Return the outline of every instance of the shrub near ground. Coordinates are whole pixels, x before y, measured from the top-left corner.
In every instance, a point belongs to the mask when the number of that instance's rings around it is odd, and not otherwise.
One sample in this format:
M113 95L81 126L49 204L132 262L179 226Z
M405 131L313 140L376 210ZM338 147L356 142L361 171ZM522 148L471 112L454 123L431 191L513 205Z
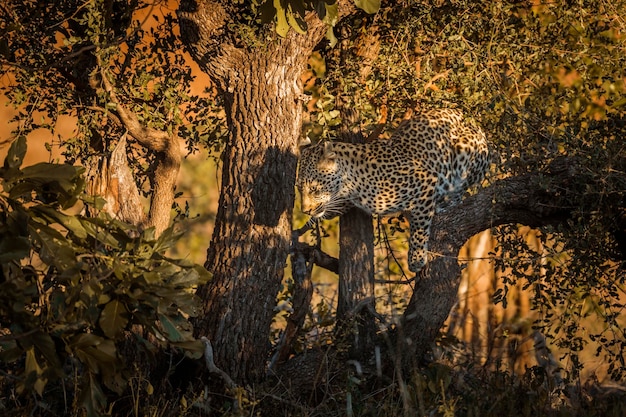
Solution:
M98 207L103 202L84 194L83 169L72 165L44 163L23 167L21 163L26 151L25 138L20 136L11 146L0 173L2 189L0 196L0 263L2 267L0 281L0 321L3 325L0 337L0 359L3 363L1 408L8 410L23 408L38 412L84 408L91 415L97 415L107 404L107 392L121 394L127 390L129 378L136 369L128 366L130 361L146 355L153 358L158 347L170 346L187 350L193 355L201 353L202 347L192 336L188 318L197 315L198 303L192 289L207 280L210 275L202 266L166 257L165 252L176 242L177 236L170 229L155 240L150 229L140 232L136 228L110 218L104 213L94 218L65 213L82 201ZM124 356L124 343L137 345L133 351L135 358ZM143 329L142 333L129 331L137 326Z

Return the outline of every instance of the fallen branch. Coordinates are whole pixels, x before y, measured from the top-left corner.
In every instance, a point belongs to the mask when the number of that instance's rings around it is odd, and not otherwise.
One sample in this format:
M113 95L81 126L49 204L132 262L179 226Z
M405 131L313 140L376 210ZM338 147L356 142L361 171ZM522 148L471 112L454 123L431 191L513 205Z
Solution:
M211 343L208 338L203 336L200 340L202 341L205 346L205 353L204 351L205 362L210 373L218 374L225 382L227 388L233 390L237 388L238 386L227 373L222 370L215 365L214 360L214 354L213 349Z

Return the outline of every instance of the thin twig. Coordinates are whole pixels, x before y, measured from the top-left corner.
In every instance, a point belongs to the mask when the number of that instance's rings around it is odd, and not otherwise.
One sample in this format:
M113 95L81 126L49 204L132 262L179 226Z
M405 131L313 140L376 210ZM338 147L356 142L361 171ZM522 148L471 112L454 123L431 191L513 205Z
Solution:
M42 331L39 329L32 329L24 333L16 334L11 334L3 336L0 336L0 342L4 343L5 342L13 341L28 337L36 333Z

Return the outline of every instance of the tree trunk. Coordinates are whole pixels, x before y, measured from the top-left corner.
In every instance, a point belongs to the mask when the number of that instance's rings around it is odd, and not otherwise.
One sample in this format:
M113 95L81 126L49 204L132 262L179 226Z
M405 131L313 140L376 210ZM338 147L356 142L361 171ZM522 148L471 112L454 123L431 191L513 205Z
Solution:
M131 169L128 164L126 136L123 136L115 146L109 157L94 157L89 165L87 189L90 195L101 196L106 200L105 211L114 218L135 225L142 225L145 221L145 215L139 193ZM98 215L92 208L88 207L93 216Z
M326 30L325 25L313 16L307 17L308 29L306 36L290 31L285 38L280 38L273 32L264 32L263 46L244 46L228 20L235 21L236 5L229 1L182 1L178 14L181 19L181 36L201 68L213 79L223 97L229 130L229 136L223 155L223 171L220 200L215 227L205 266L213 273L213 280L197 292L206 303L204 314L196 324L197 333L208 337L213 344L216 364L240 383L252 382L264 376L268 354L270 326L290 244L295 175L303 109L300 102L302 87L299 78L306 68L306 63L314 46L321 40Z
M344 332L349 337L350 357L361 360L365 358L373 352L376 333L375 315L376 305L374 289L374 233L372 216L356 208L352 208L340 217L340 230L339 239L340 253L338 267L339 282L337 312L337 323L339 330ZM358 112L344 107L339 93L337 101L337 106L340 110L344 124L338 140L354 143L362 143L366 140L358 130L359 122ZM344 48L341 53L346 53ZM345 48L343 41L341 46Z
M295 146L299 137L302 113L294 88L299 72L285 66L286 57L270 59L267 55L248 56L241 64L239 80L233 80L231 86L234 91L225 104L230 123L230 137L223 154L223 171L220 200L213 237L207 255L206 267L213 273L213 281L199 290L199 295L206 303L204 318L196 324L198 332L211 340L216 350L216 364L227 370L235 381L256 380L263 376L268 353L269 331L290 243L296 163ZM272 74L273 79L267 80L266 74Z
M350 357L362 359L372 354L376 335L375 312L376 307L374 289L374 249L373 238L374 234L372 216L357 208L353 208L340 217L340 229L339 284L337 314L337 322L350 337Z

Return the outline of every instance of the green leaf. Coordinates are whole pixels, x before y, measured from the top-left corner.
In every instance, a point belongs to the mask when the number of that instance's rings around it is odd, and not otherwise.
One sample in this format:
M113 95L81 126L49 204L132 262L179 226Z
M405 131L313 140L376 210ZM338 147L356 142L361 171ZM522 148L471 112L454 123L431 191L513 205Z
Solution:
M72 338L69 346L73 349L83 349L87 347L94 346L98 345L104 342L105 339L92 333L81 333Z
M25 385L22 389L26 388L30 388L29 386L31 382L33 383L32 388L41 396L45 387L47 383L47 379L43 377L43 370L37 361L35 353L34 347L31 346L26 352L25 369L25 373L27 377Z
M304 19L305 9L304 11L303 5L296 2L295 4L289 3L289 10L287 14L287 18L290 26L297 32L301 34L306 34L307 29L307 25ZM295 10L299 8L301 10Z
M175 246L182 236L184 234L181 232L175 232L174 227L172 226L164 230L161 234L156 242L153 247L154 252L163 253ZM154 238L154 228L150 228L150 235L145 230L143 236L144 240L149 241Z
M106 405L106 397L95 377L92 373L89 373L84 376L84 382L80 394L80 402L84 408L88 417L99 417L101 416Z
M39 163L34 165L23 168L19 176L12 179L12 184L7 184L6 188L9 193L9 197L15 199L23 197L29 197L35 191L39 200L48 203L58 203L64 208L68 208L74 205L78 199L84 187L84 179L80 176L85 168L64 164Z
M46 217L49 223L53 223L55 222L69 230L75 234L78 239L87 239L88 234L82 223L78 217L67 215L51 207L41 205L32 208L31 211Z
M327 38L329 42L331 47L333 47L337 44L338 40L336 37L332 26L329 26L327 30L326 37Z
M75 253L72 247L65 237L51 227L41 224L36 223L28 226L31 237L36 243L39 248L38 253L42 260L48 264L53 265L61 271L68 269L74 266L77 262Z
M61 364L58 358L54 342L49 334L40 331L34 334L30 337L34 345L43 356L50 367L54 368L56 371L61 372Z
M108 373L120 366L115 345L113 340L108 339L92 334L83 333L72 338L69 347L80 360L87 367L89 371L98 374L104 370Z
M191 332L191 326L188 321L181 316L176 316L172 317L164 314L158 314L161 329L167 339L171 342L184 342L193 340Z
M0 241L0 264L12 261L18 261L28 256L30 252L30 242L26 237L20 236L11 237L4 235Z
M101 313L99 320L99 324L105 335L113 340L119 335L120 335L125 328L128 322L127 316L128 312L124 304L117 300L113 300L107 303Z
M372 14L376 13L380 9L381 1L379 0L355 0L355 5L359 8L363 10L367 13Z
M31 179L42 180L44 184L54 181L59 181L69 188L73 188L75 179L84 172L84 168L67 164L58 164L41 162L28 166L22 169L22 175L21 179Z
M81 193L80 200L81 200L86 204L90 205L91 206L96 210L102 210L107 203L106 199L103 198L99 196L91 196L87 194L83 193L82 195Z
M326 12L325 16L323 20L327 25L331 26L331 30L332 32L332 27L334 27L337 22L338 18L338 6L335 2L335 4L325 4L325 8ZM333 32L333 36L334 38L334 34ZM328 33L327 36L328 38Z
M276 31L280 37L284 37L288 34L289 26L286 15L286 10L282 6L280 0L274 0L274 6L276 10Z
M142 274L143 278L147 284L155 284L159 283L163 280L162 279L161 275L153 271L152 271Z
M297 32L301 34L306 34L307 28L306 22L305 21L300 19L292 13L288 13L287 16L290 27L294 29Z
M198 265L197 267L190 268L190 269L181 271L173 275L169 283L169 284L174 286L178 288L191 288L195 285L202 284L208 281L210 277L210 273L202 266Z
M89 235L94 238L98 241L113 248L120 249L120 241L109 231L113 229L107 226L106 222L101 219L95 218L82 218L82 225Z
M0 343L0 361L7 363L11 363L22 359L24 351L17 343L16 341L9 341L7 342Z

